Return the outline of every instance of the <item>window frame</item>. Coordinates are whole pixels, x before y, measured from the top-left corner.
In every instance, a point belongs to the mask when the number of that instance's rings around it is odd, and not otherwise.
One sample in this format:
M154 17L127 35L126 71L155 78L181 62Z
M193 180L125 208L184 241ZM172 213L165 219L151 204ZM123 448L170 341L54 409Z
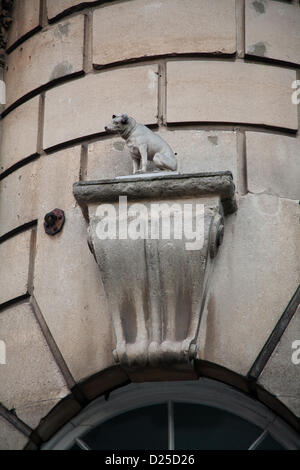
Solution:
M169 412L172 409L172 402L200 404L217 408L230 412L256 425L261 428L261 433L258 437L258 444L252 443L251 450L255 449L262 440L268 434L285 448L291 450L300 448L300 436L278 416L264 405L230 386L214 380L203 377L196 381L170 382L151 382L130 384L112 392L107 400L103 395L92 402L66 425L42 447L42 450L69 450L77 442L85 444L82 437L86 432L116 416L131 410L162 403L168 403ZM169 436L169 445L172 446L172 431ZM172 418L169 413L169 420Z

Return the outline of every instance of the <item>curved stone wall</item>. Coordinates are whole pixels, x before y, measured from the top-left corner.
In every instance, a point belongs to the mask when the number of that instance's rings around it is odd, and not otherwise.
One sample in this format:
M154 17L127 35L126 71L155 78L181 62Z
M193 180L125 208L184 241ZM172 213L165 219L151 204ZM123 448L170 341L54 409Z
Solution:
M130 161L121 139L104 135L104 127L112 113L126 112L161 134L177 153L180 172L231 170L236 184L239 208L237 213L228 217L224 242L216 261L205 316L199 334L199 371L226 381L225 369L235 376L234 384L275 408L272 397L277 397L278 411L295 427L299 426L300 406L299 386L300 366L291 362L292 342L300 338L299 312L295 313L299 297L286 309L300 282L299 191L300 167L299 106L292 102L293 82L300 79L300 6L298 1L248 0L128 0L121 1L32 0L15 0L12 25L10 30L4 77L7 89L7 103L3 111L0 165L0 339L6 343L7 364L0 367L0 448L22 448L31 439L31 446L38 445L97 394L132 379L119 370L113 378L113 339L109 313L96 265L86 243L86 222L73 197L72 186L75 181L111 178L131 172ZM65 211L66 223L62 232L53 238L44 233L43 216L57 206ZM62 415L50 431L38 424L63 399ZM101 381L97 393L83 382L100 373ZM272 331L276 340L264 350ZM263 350L266 361L259 362Z

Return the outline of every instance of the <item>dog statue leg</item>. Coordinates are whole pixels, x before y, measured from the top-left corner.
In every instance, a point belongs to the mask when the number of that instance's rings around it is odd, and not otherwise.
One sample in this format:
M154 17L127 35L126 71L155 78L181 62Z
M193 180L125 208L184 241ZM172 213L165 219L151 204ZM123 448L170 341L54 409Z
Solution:
M146 172L147 170L148 155L147 152L147 146L146 144L139 146L139 150L141 157L141 172Z
M134 157L132 157L133 163L133 174L136 174L138 172L140 164L140 161Z

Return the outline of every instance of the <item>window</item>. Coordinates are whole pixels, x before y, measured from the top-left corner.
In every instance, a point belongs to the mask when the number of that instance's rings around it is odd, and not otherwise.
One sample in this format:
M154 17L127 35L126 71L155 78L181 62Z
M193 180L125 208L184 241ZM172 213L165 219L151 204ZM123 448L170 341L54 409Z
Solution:
M239 450L245 449L262 450L290 449L300 447L299 436L273 413L263 405L230 387L212 380L202 378L198 382L155 383L133 384L113 392L107 401L101 397L91 404L48 443L43 448L48 449L95 450Z

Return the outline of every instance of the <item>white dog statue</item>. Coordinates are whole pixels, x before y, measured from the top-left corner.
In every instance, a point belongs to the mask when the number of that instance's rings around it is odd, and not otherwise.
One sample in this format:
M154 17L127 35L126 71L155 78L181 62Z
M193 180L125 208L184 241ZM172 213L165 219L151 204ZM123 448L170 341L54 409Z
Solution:
M161 170L167 170L176 171L177 167L177 161L173 151L167 143L158 135L145 126L136 122L134 118L130 117L126 114L120 115L112 115L112 121L104 128L108 132L117 133L125 140L133 161L133 173L147 173L147 161L153 161L154 165Z

